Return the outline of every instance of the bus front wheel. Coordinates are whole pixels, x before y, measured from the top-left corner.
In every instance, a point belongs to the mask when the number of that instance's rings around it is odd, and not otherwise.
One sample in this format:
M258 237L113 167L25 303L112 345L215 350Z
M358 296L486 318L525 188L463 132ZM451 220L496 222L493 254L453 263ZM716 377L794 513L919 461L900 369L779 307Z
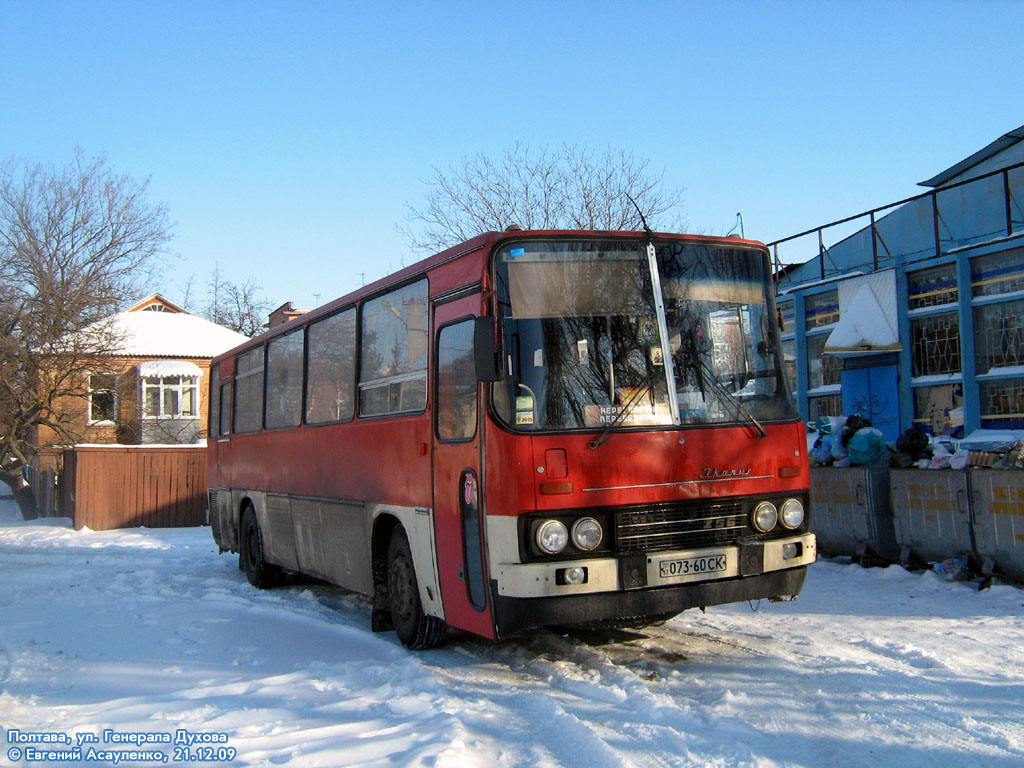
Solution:
M414 650L433 648L441 644L445 639L447 627L443 620L425 615L423 611L411 551L406 534L401 527L397 527L390 538L387 559L388 602L393 625L397 635L404 645Z
M279 585L282 574L281 568L266 561L261 534L254 510L251 504L246 506L242 516L239 555L239 566L244 572L250 584L260 589L264 589Z

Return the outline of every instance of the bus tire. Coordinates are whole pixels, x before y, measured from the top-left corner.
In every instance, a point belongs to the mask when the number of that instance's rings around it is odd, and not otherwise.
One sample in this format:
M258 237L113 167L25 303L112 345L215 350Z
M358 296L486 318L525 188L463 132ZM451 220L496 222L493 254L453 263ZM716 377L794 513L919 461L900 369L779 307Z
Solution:
M446 638L447 626L443 620L425 615L422 608L411 550L404 529L396 527L390 539L387 557L387 581L389 609L393 625L397 635L404 645L413 650L429 649L442 644Z
M243 512L241 526L241 537L239 551L239 567L245 574L249 583L258 588L264 589L276 586L281 583L282 577L281 568L266 561L262 541L262 537L253 507L248 503Z

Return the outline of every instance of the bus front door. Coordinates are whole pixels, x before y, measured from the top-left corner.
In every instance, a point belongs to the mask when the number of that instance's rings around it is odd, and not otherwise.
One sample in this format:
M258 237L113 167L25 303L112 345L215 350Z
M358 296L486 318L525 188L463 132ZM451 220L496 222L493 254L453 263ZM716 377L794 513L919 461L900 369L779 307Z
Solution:
M446 620L450 625L488 637L494 636L487 589L486 560L484 556L481 487L480 447L482 438L481 406L474 362L474 317L481 305L480 293L474 293L434 306L434 369L433 507L439 577Z

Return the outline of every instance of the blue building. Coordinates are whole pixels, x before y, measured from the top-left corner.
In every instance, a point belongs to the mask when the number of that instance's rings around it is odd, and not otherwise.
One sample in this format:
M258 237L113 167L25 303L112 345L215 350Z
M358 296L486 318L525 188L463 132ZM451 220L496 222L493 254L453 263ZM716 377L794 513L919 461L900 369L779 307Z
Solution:
M932 191L771 243L778 263L793 261L810 246L817 254L803 263L777 271L777 299L784 324L783 348L793 390L803 417L811 422L822 416L860 414L869 417L890 442L913 424L933 434L966 435L978 429L1024 429L1024 125L924 182Z

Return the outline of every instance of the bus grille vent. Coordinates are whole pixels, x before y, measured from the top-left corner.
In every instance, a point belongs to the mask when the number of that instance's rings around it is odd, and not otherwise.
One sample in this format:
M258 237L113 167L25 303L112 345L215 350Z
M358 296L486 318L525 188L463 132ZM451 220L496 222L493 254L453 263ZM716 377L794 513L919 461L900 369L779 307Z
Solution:
M681 507L655 508L617 512L615 518L616 551L622 553L653 552L732 544L740 537L751 532L742 503L703 503Z

